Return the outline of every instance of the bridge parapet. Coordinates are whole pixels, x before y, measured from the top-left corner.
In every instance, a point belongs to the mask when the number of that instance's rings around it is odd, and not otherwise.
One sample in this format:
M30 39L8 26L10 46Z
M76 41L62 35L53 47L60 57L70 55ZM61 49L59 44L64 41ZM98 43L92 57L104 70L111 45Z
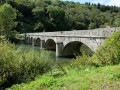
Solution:
M116 27L118 28L103 28L88 30L80 30L66 31L51 32L47 32L35 33L26 33L26 36L44 36L48 37L53 36L53 37L62 36L60 37L65 36L74 36L79 37L77 36L82 37L108 37L114 32L118 30L120 30L120 27Z

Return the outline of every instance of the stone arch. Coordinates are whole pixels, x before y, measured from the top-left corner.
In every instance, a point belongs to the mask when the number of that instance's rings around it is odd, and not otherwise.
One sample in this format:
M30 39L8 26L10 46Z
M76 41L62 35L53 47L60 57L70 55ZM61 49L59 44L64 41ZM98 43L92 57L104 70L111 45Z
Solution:
M56 50L56 44L54 40L52 39L47 39L45 43L45 48L49 50Z
M80 49L80 45L81 47L82 43L78 41L71 41L73 42L69 42L68 45L67 43L63 49L63 56L73 56L77 54L81 54Z
M71 38L69 39L65 39L63 42L63 43L65 47L68 43L73 42L80 42L88 47L93 51L94 51L94 47L96 42L94 42L88 38Z
M35 39L35 44L36 46L40 46L41 42L41 39L39 37Z
M80 49L82 45L85 45L86 46L91 50L88 45L84 44L83 42L77 41L72 41L68 43L67 43L63 49L63 56L73 56L82 54Z
M30 44L34 44L33 45L35 44L35 40L37 40L33 37L30 37Z

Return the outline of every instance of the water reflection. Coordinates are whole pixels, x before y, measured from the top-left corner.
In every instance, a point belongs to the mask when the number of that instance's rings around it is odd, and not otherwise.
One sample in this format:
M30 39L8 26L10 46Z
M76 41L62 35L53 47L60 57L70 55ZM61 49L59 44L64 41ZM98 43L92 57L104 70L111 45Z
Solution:
M41 50L40 46L36 46L27 44L25 44L21 43L23 44L18 44L15 46L23 48L23 50L29 50L27 51L34 50L40 52ZM58 60L62 62L63 60L64 62L70 60L74 60L72 59L76 57L75 56L69 57L56 57L55 55L55 51L48 50L44 49L44 50L49 51L53 54L50 56L54 59L52 60ZM94 52L91 50L90 49L90 48L83 44L80 49L81 52L83 53L84 52L89 55L91 56Z
M15 46L22 48L24 50L31 51L29 50L34 50L39 52L43 50L48 51L50 51L52 53L51 58L55 61L57 62L58 61L62 63L62 62L66 62L70 60L73 60L73 56L71 59L71 57L67 58L69 57L56 57L55 55L55 51L45 49L41 49L40 46L36 46L25 44L21 43L23 44L18 44Z

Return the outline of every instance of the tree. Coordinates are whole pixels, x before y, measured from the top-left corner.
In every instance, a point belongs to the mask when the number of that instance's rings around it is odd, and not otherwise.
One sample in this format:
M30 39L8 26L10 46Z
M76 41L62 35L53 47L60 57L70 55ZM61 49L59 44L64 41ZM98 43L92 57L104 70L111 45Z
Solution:
M75 29L79 30L86 29L86 27L85 23L81 22L75 22Z
M90 23L88 28L91 29L95 29L96 28L96 24L94 23Z
M9 34L14 27L16 27L17 23L15 20L17 15L16 12L16 10L12 8L13 7L8 4L7 3L3 4L0 8L0 28L1 32L5 32L3 33L5 34L7 39L8 39Z
M42 32L44 29L44 25L40 22L38 23L36 23L35 26L34 31L38 32Z
M119 27L120 25L120 18L117 18L114 22L114 26L117 27Z
M0 0L0 5L1 5L7 1L5 0Z
M37 22L39 19L41 21L45 20L46 16L44 7L40 7L38 6L32 10L33 13L35 17L36 20L37 18Z
M51 20L51 21L55 22L59 22L64 20L65 16L65 13L63 9L57 6L48 6L47 9L49 13L49 17Z
M55 6L50 5L50 6L47 7L47 10L49 14L49 18L51 22L55 24L57 27L58 32L59 31L64 29L64 23L61 23L64 21L65 17L65 13L63 9L61 7Z

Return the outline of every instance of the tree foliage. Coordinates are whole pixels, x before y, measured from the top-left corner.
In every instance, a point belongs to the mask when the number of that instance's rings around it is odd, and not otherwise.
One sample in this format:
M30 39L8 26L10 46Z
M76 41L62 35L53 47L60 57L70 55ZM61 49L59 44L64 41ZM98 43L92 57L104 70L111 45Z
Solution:
M96 4L92 4L88 2L87 2L84 4L59 0L2 0L1 3L2 6L5 2L8 2L12 7L17 9L22 15L22 17L18 16L17 17L18 22L17 31L22 32L20 33L29 32L40 32L44 31L44 30L48 32L55 31L67 31L75 29L77 30L86 29L103 28L107 26L115 27L116 26L120 26L119 22L120 14L120 7L115 6L101 5L100 3Z
M114 26L119 27L120 25L120 18L116 18L118 19L115 19L114 24Z
M15 21L17 14L16 15L16 10L12 8L13 7L8 4L7 3L3 4L0 8L0 29L3 33L4 31L4 33L8 38L8 35L13 28L17 25L17 22Z
M16 46L6 41L1 41L0 44L0 48L1 46L0 51L0 90L2 90L16 83L17 84L23 82L27 82L31 80L34 80L36 76L44 73L50 69L52 64L53 64L52 58L51 57L52 53L50 52L42 51L42 53L40 52L36 52L32 50L30 52L28 49L22 48L16 48ZM45 56L47 55L48 57ZM24 49L26 50L23 50Z

